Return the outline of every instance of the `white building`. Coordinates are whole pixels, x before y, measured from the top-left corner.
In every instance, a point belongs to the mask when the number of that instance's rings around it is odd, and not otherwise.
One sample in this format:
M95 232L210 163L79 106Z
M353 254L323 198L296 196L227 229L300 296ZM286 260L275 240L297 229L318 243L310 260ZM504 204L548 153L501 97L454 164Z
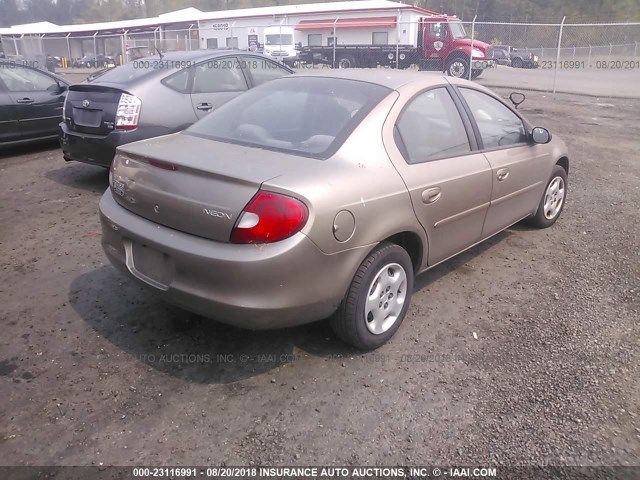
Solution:
M231 48L247 49L256 43L265 44L264 29L268 27L273 34L274 28L292 35L294 43L309 45L356 44L415 44L417 36L417 19L435 13L422 8L387 0L352 1L278 6L210 12L202 12L194 8L188 8L151 18L77 25L57 25L47 22L0 28L0 36L5 54L28 57L46 54L75 58L90 54L122 55L126 58L130 49L144 45L161 47L166 50L186 50L198 48Z
M343 2L278 6L206 13L199 23L200 48L234 47L247 50L257 35L259 43L263 43L264 27L280 27L285 31L293 33L295 43L300 43L304 46L325 45L333 45L335 32L338 44L415 44L417 35L416 26L419 17L434 13L421 8L386 0L364 0Z

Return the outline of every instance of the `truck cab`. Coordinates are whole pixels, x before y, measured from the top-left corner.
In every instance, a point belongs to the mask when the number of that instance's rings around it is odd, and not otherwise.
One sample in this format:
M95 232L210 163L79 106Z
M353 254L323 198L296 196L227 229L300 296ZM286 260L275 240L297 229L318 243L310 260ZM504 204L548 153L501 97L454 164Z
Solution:
M491 45L477 40L473 40L468 36L462 23L457 17L446 16L422 17L419 22L418 39L418 47L422 49L422 60L419 64L421 68L427 70L441 69L451 76L462 78L469 78L469 70L471 67L471 79L479 76L485 68L492 66L493 62L492 58Z
M297 52L294 40L294 28L287 26L275 26L271 27L265 27L263 34L264 54L284 63L290 65L294 63L297 57Z

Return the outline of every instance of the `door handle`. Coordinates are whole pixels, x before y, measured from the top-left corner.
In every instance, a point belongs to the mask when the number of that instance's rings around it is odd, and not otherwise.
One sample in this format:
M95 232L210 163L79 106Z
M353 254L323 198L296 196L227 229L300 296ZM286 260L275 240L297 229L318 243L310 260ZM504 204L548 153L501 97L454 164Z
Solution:
M497 171L497 179L498 181L502 181L506 179L508 177L509 173L508 169L507 168L503 168Z
M434 187L423 191L422 194L422 200L424 204L430 204L434 203L440 199L442 194L440 187Z
M25 98L27 97L20 99L17 100L17 103L22 104L30 104L34 103L34 100L30 98Z
M208 111L212 110L212 105L209 103L201 103L196 106L196 108L199 110L204 111Z

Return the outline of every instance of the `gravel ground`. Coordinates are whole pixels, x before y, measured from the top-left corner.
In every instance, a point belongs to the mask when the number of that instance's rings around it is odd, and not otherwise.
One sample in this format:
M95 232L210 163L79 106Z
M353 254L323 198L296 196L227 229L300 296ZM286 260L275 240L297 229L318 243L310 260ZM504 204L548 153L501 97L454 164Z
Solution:
M521 109L533 121L566 139L571 153L570 192L563 216L552 229L534 230L518 225L420 277L407 318L392 342L377 351L363 355L336 341L326 322L281 331L247 332L199 318L167 306L109 266L101 250L97 203L107 184L107 170L76 163L65 163L55 144L1 153L0 171L0 465L272 464L279 465L329 464L550 465L640 465L639 241L640 171L637 123L640 100L608 99L532 93Z

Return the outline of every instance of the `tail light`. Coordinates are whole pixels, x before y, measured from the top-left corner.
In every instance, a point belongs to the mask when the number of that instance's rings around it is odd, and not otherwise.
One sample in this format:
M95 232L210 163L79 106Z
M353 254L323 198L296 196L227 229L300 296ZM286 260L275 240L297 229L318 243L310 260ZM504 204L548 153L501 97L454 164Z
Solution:
M231 234L231 242L244 244L255 243L270 243L279 241L290 237L301 230L308 220L308 210L305 204L295 198L272 192L259 191L245 208Z
M66 112L67 102L67 101L69 94L68 90L66 95L65 96L65 100L64 98L62 113L63 121L65 121L66 122L68 117Z
M117 130L132 130L137 128L139 116L141 108L141 101L138 97L124 93L122 93L117 108L115 126Z

